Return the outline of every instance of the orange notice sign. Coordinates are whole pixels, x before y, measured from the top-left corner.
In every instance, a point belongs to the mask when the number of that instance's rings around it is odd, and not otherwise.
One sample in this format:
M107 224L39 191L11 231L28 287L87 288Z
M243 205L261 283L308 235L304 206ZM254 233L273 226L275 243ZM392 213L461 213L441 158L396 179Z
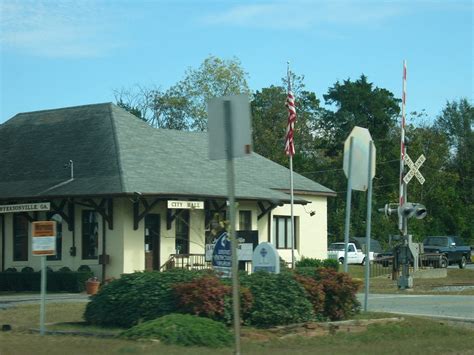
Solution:
M56 255L56 222L52 221L38 221L32 223L32 254L41 256L46 255Z

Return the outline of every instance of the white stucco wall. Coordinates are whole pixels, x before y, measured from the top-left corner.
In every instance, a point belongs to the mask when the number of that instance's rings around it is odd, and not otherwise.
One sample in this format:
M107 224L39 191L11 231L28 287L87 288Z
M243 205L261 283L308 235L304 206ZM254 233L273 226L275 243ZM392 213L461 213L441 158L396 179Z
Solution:
M204 210L190 210L190 226L189 230L190 236L190 254L203 254L205 246L205 217Z
M113 230L109 230L106 223L106 252L110 257L110 263L106 265L106 277L118 277L122 274L145 270L145 250L144 246L145 220L141 219L137 230L133 230L133 202L128 198L115 198L113 209ZM327 238L327 197L305 195L300 197L311 202L305 206L299 205L294 205L294 214L298 219L296 259L302 256L322 259L326 258ZM81 265L89 265L97 277L102 277L102 267L97 259L89 260L82 259L82 211L89 208L75 204L75 236L76 256L71 256L69 251L72 246L73 232L69 231L67 223L63 220L62 229L62 259L57 261L47 261L47 265L56 270L65 265L75 271ZM40 268L40 258L31 254L31 237L28 238L29 257L27 261L13 261L13 214L5 214L5 268L14 267L19 271L26 266L32 266L37 272ZM157 204L150 212L160 214L160 236L161 240L160 257L160 265L164 264L175 251L175 222L172 223L171 229L167 230L166 221L167 206L165 201ZM190 210L190 253L199 254L204 254L205 238L205 215L204 210ZM236 230L239 230L239 210L251 210L252 230L259 230L259 242L268 241L268 213L258 220L258 216L261 212L256 202L250 201L240 201L237 206L236 225ZM273 229L273 215L290 216L290 204L272 209L270 216ZM99 248L98 253L102 254L103 241L102 234L102 217L98 215ZM279 253L287 262L291 262L291 249L286 250L278 249ZM37 214L40 220L46 218L46 212L41 212ZM310 216L310 211L315 211L315 216ZM29 227L31 234L31 223Z
M295 250L295 259L299 260L302 256L307 257L321 259L326 259L327 255L327 198L322 196L314 196L304 195L299 197L311 202L305 205L294 205L294 216L298 218L297 229L297 246ZM273 216L291 216L291 207L289 203L276 208L271 211L271 224L270 243L277 245L273 239ZM268 214L259 221L259 230L260 242L264 241L268 241ZM291 249L278 249L279 254L286 262L291 262ZM309 214L313 211L315 212L314 217Z
M124 273L124 268L126 264L124 261L127 260L125 254L125 248L126 242L123 235L127 235L126 231L127 215L125 207L125 203L124 199L114 199L113 214L113 230L108 229L108 225L106 231L106 254L109 255L109 262L106 266L106 278L111 277L117 278L122 273ZM103 252L102 246L99 253Z

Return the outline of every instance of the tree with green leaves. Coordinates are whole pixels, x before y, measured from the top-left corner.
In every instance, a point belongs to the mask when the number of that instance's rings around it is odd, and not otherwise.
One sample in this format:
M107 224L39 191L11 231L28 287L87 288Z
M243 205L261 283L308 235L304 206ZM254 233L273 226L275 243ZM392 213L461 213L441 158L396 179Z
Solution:
M288 110L286 107L287 93L287 83L285 77L282 81L282 86L272 86L256 91L251 102L252 115L253 137L254 148L256 152L282 165L288 166L288 158L284 152L284 148L288 118ZM316 120L320 110L319 101L314 92L305 90L304 80L304 76L297 76L293 74L291 79L294 90L297 119L295 126L295 146L296 152L294 158L294 163L295 169L304 170L306 163L314 156L314 129Z
M247 79L248 74L244 71L239 60L235 58L224 60L217 57L211 56L204 60L198 69L189 68L185 73L185 77L170 89L179 97L185 98L187 102L186 110L186 114L190 121L190 128L193 130L203 131L207 130L207 103L210 98L240 94L245 94L250 96L250 90L248 86Z
M127 89L115 90L114 93L117 105L123 108L132 114L145 121L155 128L161 128L183 130L189 130L189 124L186 113L188 104L186 98L179 95L171 89L164 91L158 88L152 87L150 88L138 85Z
M368 129L375 141L387 138L391 131L396 125L398 115L400 111L397 100L391 92L385 89L376 87L368 81L366 76L362 75L356 82L349 79L343 81L343 83L337 82L329 89L327 94L323 95L326 104L336 106L336 111L326 111L326 115L323 115L318 122L318 127L320 134L325 136L325 139L328 145L332 145L334 150L338 150L354 126L360 126Z
M399 121L399 100L388 90L377 87L363 75L355 81L348 79L341 82L337 81L323 96L328 108L322 108L316 94L305 88L303 76L292 74L291 78L297 113L295 132L296 153L293 160L295 172L302 174L336 191L339 196L328 199L328 234L331 241L342 240L344 231L345 199L347 180L342 170L343 149L345 140L355 125L369 129L377 149L377 172L374 180L373 203L374 210L398 199L399 181L400 136ZM415 160L422 152L428 159L421 169L427 181L423 186L415 182L410 184L408 195L410 201L425 203L429 214L424 221L410 221L409 230L419 242L427 235L442 234L457 234L474 245L474 110L468 100L462 99L458 101L448 102L435 122L417 122L425 115L415 113L406 121L413 122L406 127L406 135L409 139L408 153ZM116 98L119 105L155 127L183 130L205 130L207 125L207 102L210 98L244 93L250 96L246 74L237 58L225 60L210 55L198 68L189 68L182 79L168 89L137 87L116 92ZM255 91L251 98L254 151L280 164L287 166L288 162L284 149L288 112L285 106L287 95L287 78L283 78L282 85L273 85ZM366 194L355 192L352 207L352 236L365 235L366 205ZM387 243L389 234L399 234L396 218L386 218L383 214L373 213L372 234L383 243Z
M116 101L133 114L139 113L152 127L185 130L205 131L207 127L207 102L210 98L240 94L246 94L250 96L250 90L247 83L247 74L243 69L238 58L226 59L210 56L196 69L188 68L185 73L184 78L166 90L162 90L158 88L147 88L138 86L131 89L125 89L115 92Z
M436 120L434 126L438 133L444 136L448 143L449 153L446 157L446 161L440 168L444 171L453 176L454 180L449 188L454 189L458 196L456 200L445 199L444 210L449 209L452 216L458 216L447 226L447 233L456 234L460 235L467 241L474 243L474 108L467 99L463 98L458 101L448 102L440 115Z
M324 174L310 176L339 193L338 198L328 199L328 210L337 212L328 214L328 229L332 232L332 240L339 240L343 237L345 202L347 180L342 171L344 142L355 125L369 129L377 150L377 171L374 183L374 192L373 197L374 207L378 204L383 205L395 198L398 187L399 164L396 162L399 158L399 133L397 127L397 122L399 111L398 101L389 90L376 87L363 75L356 81L344 80L341 84L339 81L329 88L327 94L323 95L326 104L336 108L335 110L327 109L319 115L316 124L317 147L325 158L319 161L315 160L312 170L316 171L327 170ZM362 193L355 193L352 206L352 236L365 235L366 196ZM372 228L374 233L380 233L382 238L395 231L396 227L387 229L389 223L382 223L382 219L378 216L374 216L374 223L384 228ZM338 166L342 169L333 169Z

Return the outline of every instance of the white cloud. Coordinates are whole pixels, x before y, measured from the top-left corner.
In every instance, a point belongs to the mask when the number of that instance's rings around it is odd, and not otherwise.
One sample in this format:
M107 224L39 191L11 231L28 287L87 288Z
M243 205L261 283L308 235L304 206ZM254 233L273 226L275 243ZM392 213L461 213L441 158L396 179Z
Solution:
M203 18L204 23L212 25L227 25L256 28L289 29L307 28L319 25L350 25L354 26L369 25L377 25L392 17L399 15L403 12L403 4L394 2L356 1L304 1L282 2L266 2L249 5L238 5L220 12L216 12Z
M3 49L10 49L19 50L34 55L52 57L90 57L101 56L120 46L119 42L112 39L113 27L109 21L111 17L107 9L98 2L86 1L26 1L0 0L0 44Z

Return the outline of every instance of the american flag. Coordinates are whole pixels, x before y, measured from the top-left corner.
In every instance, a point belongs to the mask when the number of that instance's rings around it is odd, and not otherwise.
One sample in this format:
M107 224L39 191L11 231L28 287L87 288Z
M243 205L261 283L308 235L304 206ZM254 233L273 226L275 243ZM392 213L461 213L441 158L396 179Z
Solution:
M286 133L285 148L285 154L292 157L295 153L294 138L294 127L296 120L295 100L290 86L288 88L288 94L287 98L286 105L288 109L288 121Z

